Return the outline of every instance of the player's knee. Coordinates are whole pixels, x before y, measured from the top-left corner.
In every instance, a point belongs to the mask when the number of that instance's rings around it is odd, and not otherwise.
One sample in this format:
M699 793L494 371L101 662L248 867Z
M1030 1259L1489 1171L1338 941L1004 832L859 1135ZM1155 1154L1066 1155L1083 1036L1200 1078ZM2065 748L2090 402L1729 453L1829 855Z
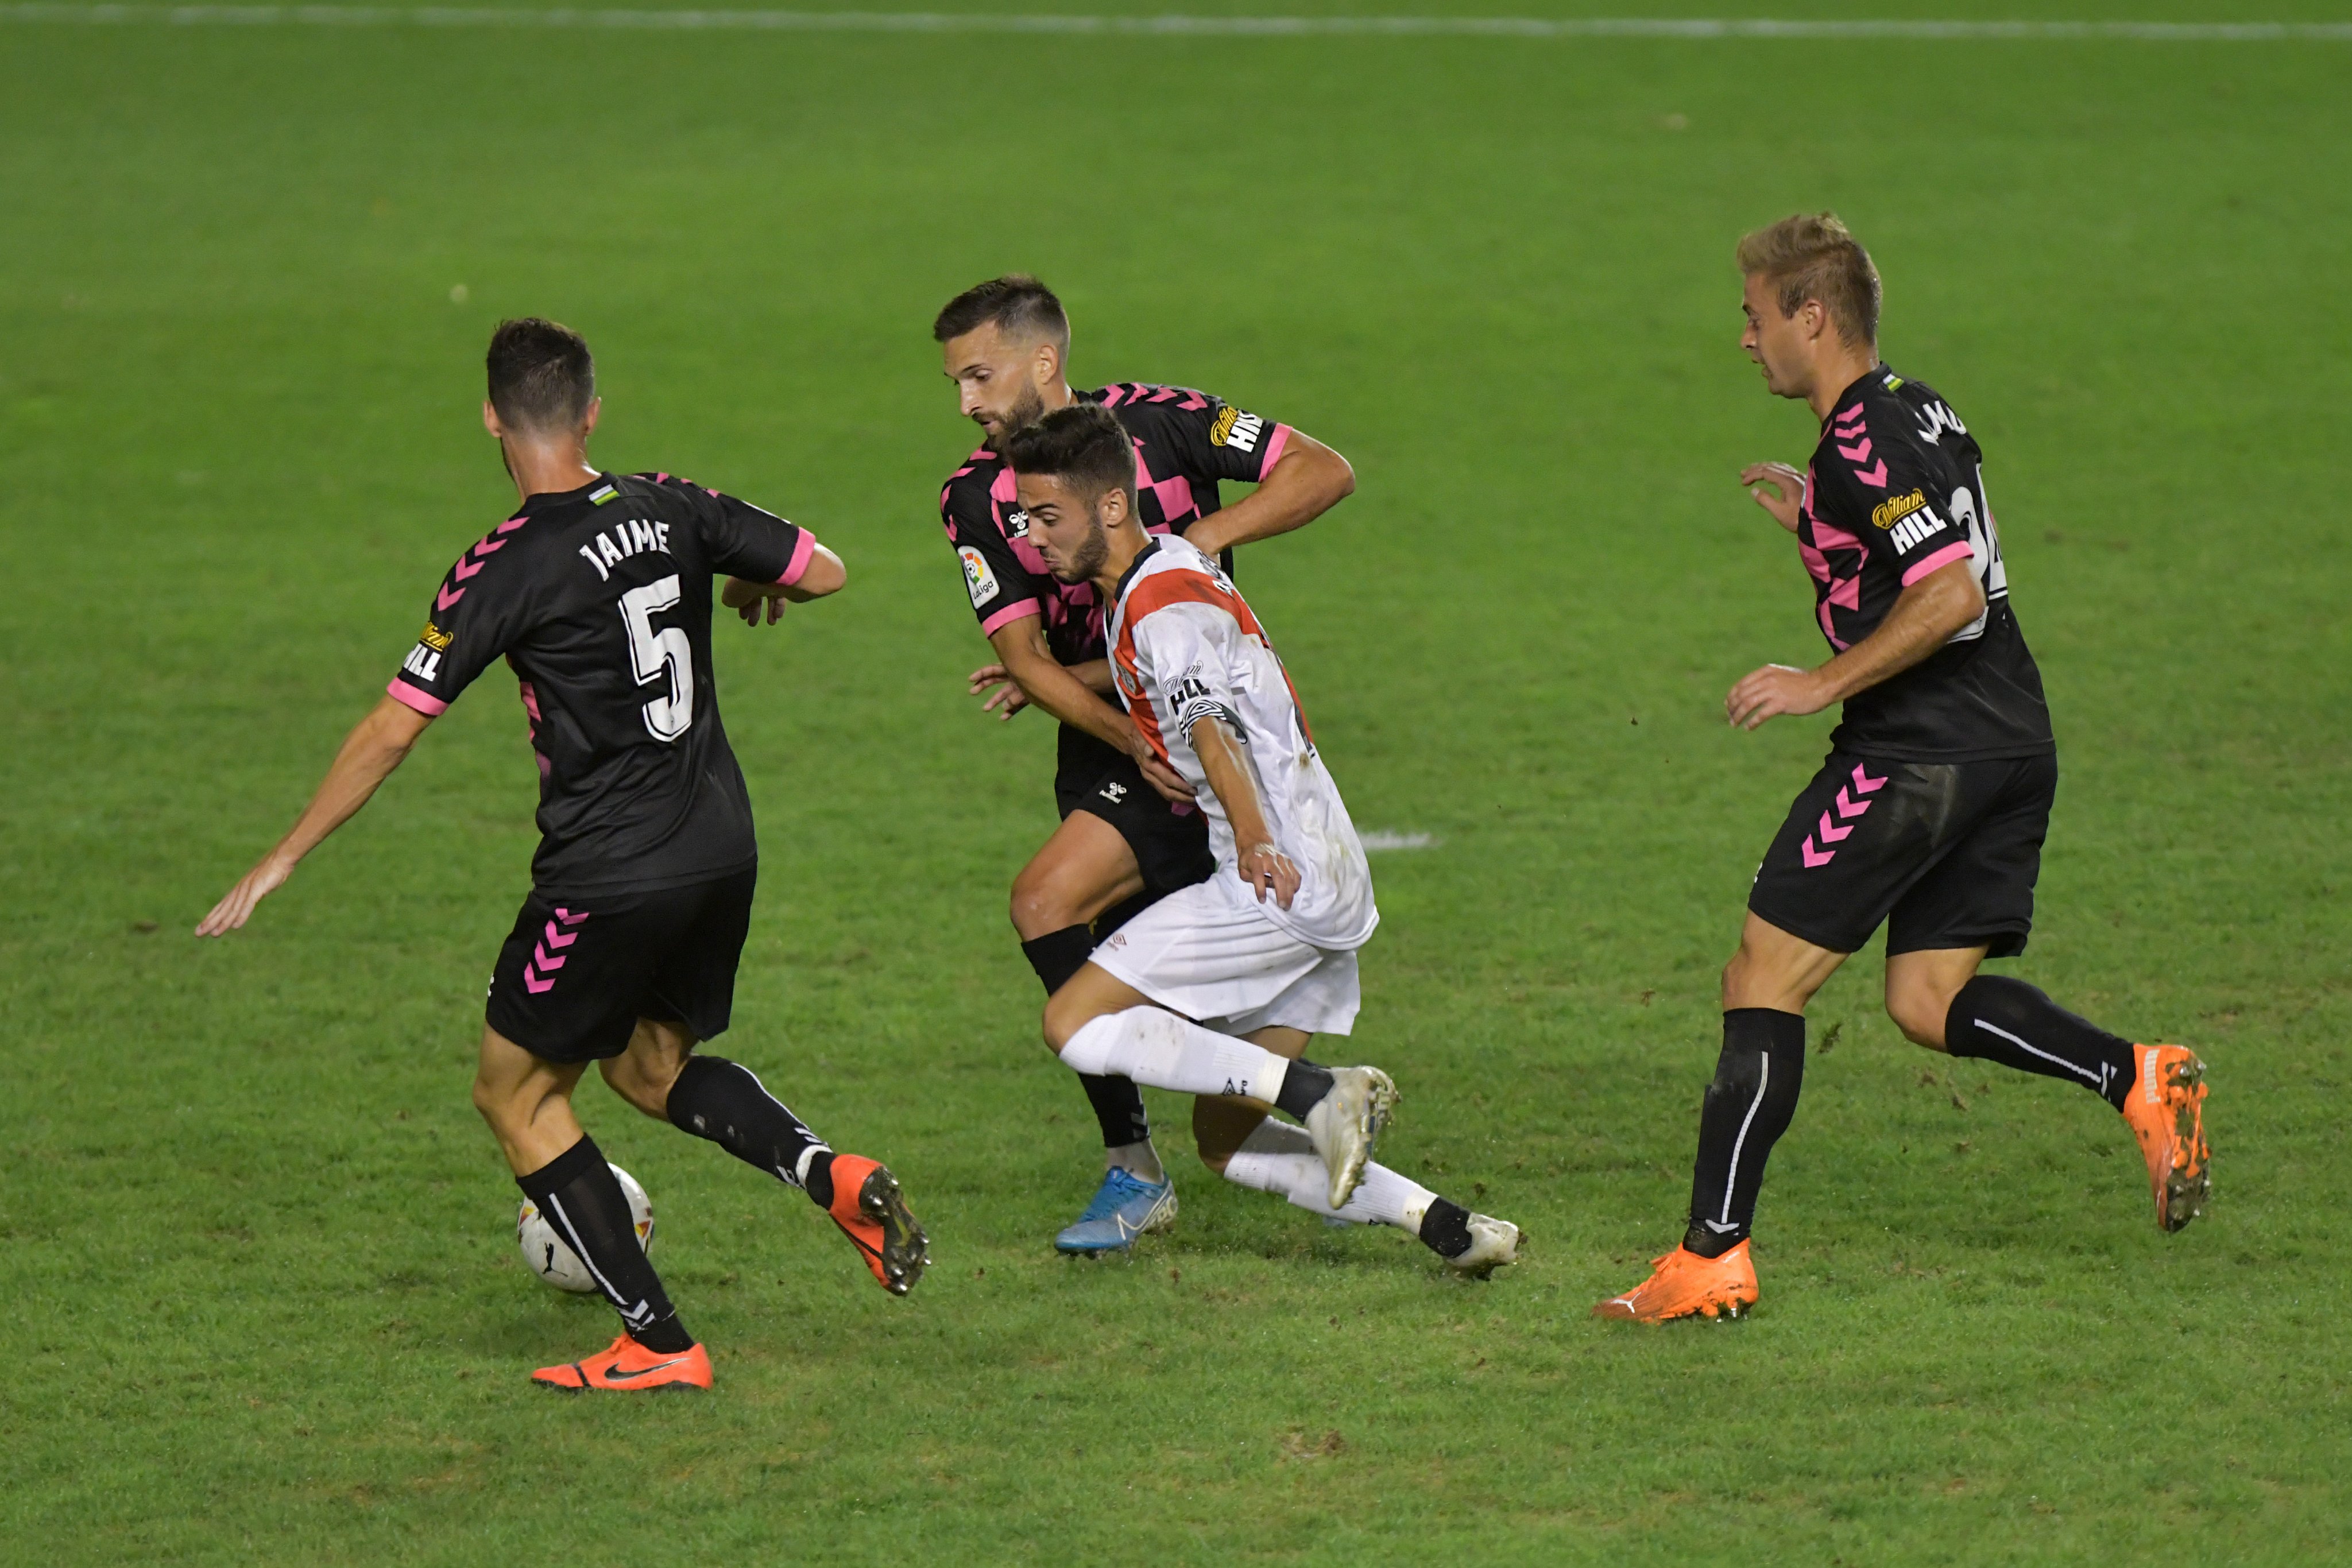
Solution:
M1033 864L1017 876L1011 893L1010 912L1012 922L1025 939L1040 936L1081 922L1073 911L1071 900L1049 870L1043 870Z
M476 1109L494 1133L503 1134L516 1124L512 1097L505 1088L478 1074L472 1086L472 1101Z
M1057 992L1055 998L1049 999L1043 1012L1042 1030L1045 1044L1058 1056L1086 1019L1079 1015L1082 1009L1063 1000L1063 993Z
M1939 1051L1946 1050L1946 1020L1950 998L1936 996L1924 988L1890 988L1886 997L1886 1012L1906 1038L1918 1046Z

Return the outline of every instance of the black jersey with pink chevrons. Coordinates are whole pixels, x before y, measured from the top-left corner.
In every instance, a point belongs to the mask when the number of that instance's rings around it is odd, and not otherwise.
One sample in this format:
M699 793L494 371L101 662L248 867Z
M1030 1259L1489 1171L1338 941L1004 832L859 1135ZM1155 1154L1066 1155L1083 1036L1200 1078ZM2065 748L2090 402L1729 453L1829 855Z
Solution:
M758 507L667 475L605 476L573 492L536 496L460 556L436 594L425 626L387 693L426 716L438 716L494 661L503 657L516 674L541 779L533 886L566 896L660 890L729 875L756 862L749 794L720 722L709 651L713 574L792 584L805 571L816 544L806 531Z
M1192 523L1220 509L1219 481L1257 482L1272 470L1291 438L1290 427L1270 423L1199 391L1144 383L1120 383L1073 395L1113 408L1135 444L1140 519L1149 533L1184 533ZM1066 665L1104 657L1104 612L1091 583L1066 584L1055 580L1027 533L1029 520L1015 500L1014 477L997 454L983 446L952 475L941 491L940 508L946 533L960 559L969 597L984 635L1031 614L1043 617L1049 649Z
M2055 749L2040 674L2012 612L1997 530L1984 492L1979 448L1948 404L1926 384L1903 378L1882 364L1847 388L1832 409L1808 471L1798 530L1800 553L1814 582L1819 624L1832 648L1842 652L1877 630L1906 587L1954 562L1969 562L1987 600L1986 611L1926 660L1846 700L1832 744L1857 755L1921 762L1955 762L2033 756Z

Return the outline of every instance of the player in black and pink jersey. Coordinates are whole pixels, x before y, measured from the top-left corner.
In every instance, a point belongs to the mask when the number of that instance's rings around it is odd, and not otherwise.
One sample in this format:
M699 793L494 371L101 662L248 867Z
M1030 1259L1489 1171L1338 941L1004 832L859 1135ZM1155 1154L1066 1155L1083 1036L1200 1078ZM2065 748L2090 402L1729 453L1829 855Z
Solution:
M551 1387L629 1390L710 1385L708 1354L683 1328L636 1239L623 1190L571 1107L572 1092L592 1060L620 1097L807 1193L849 1235L885 1289L904 1295L925 1266L926 1244L888 1171L872 1159L832 1151L741 1066L695 1049L726 1029L753 894L757 855L748 792L720 721L710 657L712 577L729 576L723 601L753 621L843 587L843 563L804 529L746 503L662 473L616 476L589 464L585 447L600 411L587 345L566 328L536 319L501 323L489 349L484 423L499 442L521 506L461 554L432 601L426 625L374 710L353 730L294 829L207 915L196 934L219 936L240 926L309 852L362 807L433 720L499 659L516 674L541 780L531 891L495 964L473 1096L527 1195L585 1263L625 1327L606 1351L533 1374Z
M1077 400L1112 408L1133 441L1140 520L1151 534L1180 534L1230 568L1233 548L1303 527L1353 491L1353 473L1344 457L1298 431L1190 389L1136 382L1074 392L1066 376L1070 327L1057 298L1034 277L1015 275L987 281L949 301L933 324L963 414L981 425L984 443L946 482L940 513L974 612L998 658L971 675L971 690L1004 718L1032 704L1060 720L1055 799L1063 823L1014 879L1011 918L1049 998L1085 965L1097 940L1155 898L1208 877L1214 866L1205 827L1183 781L1155 757L1115 700L1103 640L1104 609L1091 583L1057 581L1033 541L1000 452L1008 434ZM1064 1252L1114 1251L1174 1218L1176 1196L1153 1148L1140 1094L1126 1078L1081 1075L1106 1145L1106 1176L1080 1218L1055 1239ZM1248 497L1223 506L1222 482L1256 485Z
M1810 671L1768 664L1738 682L1726 700L1727 719L1745 728L1843 702L1828 760L1796 801L1757 873L1740 946L1723 974L1724 1032L1717 1075L1705 1094L1690 1214L1684 1239L1639 1287L1596 1306L1595 1315L1651 1321L1743 1312L1758 1297L1748 1240L1766 1160L1792 1117L1804 1070L1805 1006L1828 977L1883 925L1886 925L1885 1009L1906 1036L1925 1048L2077 1082L2118 1110L2145 1154L2160 1228L2177 1231L2201 1212L2209 1186L2202 1062L2183 1046L2135 1044L2065 1010L2032 985L1979 967L2024 951L2058 768L2042 685L2014 614L1977 443L1943 397L1878 360L1879 277L1868 256L1833 214L1794 215L1742 241L1746 348L1773 394L1806 402L1821 423L1809 468L1763 463L1741 473L1755 500L1796 538L1832 658Z

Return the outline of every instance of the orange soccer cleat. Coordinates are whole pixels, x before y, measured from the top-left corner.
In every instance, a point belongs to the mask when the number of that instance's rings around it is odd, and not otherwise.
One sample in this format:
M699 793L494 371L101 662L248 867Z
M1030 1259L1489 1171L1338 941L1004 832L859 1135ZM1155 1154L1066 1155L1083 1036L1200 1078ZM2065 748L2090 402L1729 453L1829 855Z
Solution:
M1744 1239L1718 1258L1705 1259L1683 1247L1654 1260L1653 1276L1631 1291L1593 1306L1592 1316L1656 1323L1697 1314L1711 1319L1742 1317L1758 1301L1759 1291L1748 1239Z
M906 1205L898 1182L883 1165L863 1156L835 1154L831 1166L835 1194L827 1213L856 1246L877 1281L891 1293L904 1296L916 1285L929 1261L927 1237Z
M2210 1192L2210 1151L2201 1129L2205 1064L2189 1050L2177 1045L2135 1045L2138 1075L2122 1112L2146 1157L2154 1196L2158 1223L2165 1232L2178 1231L2202 1213Z
M538 1369L531 1379L541 1386L573 1391L592 1389L622 1390L709 1389L712 1381L711 1365L704 1347L698 1343L683 1353L667 1353L651 1350L624 1333L604 1351L574 1363Z

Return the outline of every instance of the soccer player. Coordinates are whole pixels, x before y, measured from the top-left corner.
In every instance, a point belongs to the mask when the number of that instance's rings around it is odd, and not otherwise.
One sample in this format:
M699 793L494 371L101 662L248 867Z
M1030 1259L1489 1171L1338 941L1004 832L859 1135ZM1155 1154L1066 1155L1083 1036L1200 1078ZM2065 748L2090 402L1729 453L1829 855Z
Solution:
M1007 433L1081 401L1112 408L1132 441L1139 521L1149 533L1183 535L1211 557L1305 525L1353 491L1353 472L1341 455L1303 434L1194 391L1135 382L1075 392L1066 380L1069 322L1056 297L1034 277L1011 275L979 285L947 303L933 325L963 413L981 426L984 442L942 487L940 513L979 622L997 657L971 675L971 690L1004 717L1033 703L1061 721L1055 792L1062 823L1014 880L1011 916L1027 956L1049 997L1076 972L1098 939L1154 898L1207 877L1213 866L1201 814L1111 698L1103 637L1103 606L1091 582L1058 582L1046 569L1000 454ZM1081 1074L1106 1145L1106 1175L1086 1210L1055 1242L1066 1253L1113 1251L1174 1220L1176 1196L1153 1146L1140 1093L1121 1078ZM1220 507L1221 481L1255 482L1255 492L1229 507Z
M1073 1069L1196 1095L1194 1130L1202 1161L1237 1184L1276 1193L1318 1215L1407 1229L1459 1272L1482 1275L1516 1260L1517 1228L1467 1210L1369 1159L1396 1095L1388 1075L1370 1067L1321 1068L1301 1055L1312 1033L1349 1033L1360 1007L1358 953L1379 924L1368 864L1343 802L1316 748L1288 678L1260 623L1214 560L1184 538L1148 532L1139 513L1130 434L1109 408L1078 402L1011 434L1003 446L1033 545L1059 581L1092 584L1109 614L1107 634L1117 688L1155 758L1184 779L1207 821L1216 871L1129 917L1047 1001L1045 1041ZM1295 1117L1304 1128L1269 1121L1270 1107Z
M437 716L496 659L514 670L541 779L533 887L494 966L473 1096L524 1191L584 1262L625 1328L606 1350L532 1374L552 1388L637 1390L710 1385L709 1355L683 1326L636 1239L621 1186L572 1109L572 1092L592 1060L622 1099L803 1190L848 1234L884 1289L903 1295L926 1266L927 1244L889 1171L870 1158L832 1151L744 1067L696 1049L726 1029L756 880L756 849L747 790L719 719L710 653L711 577L729 573L723 602L776 621L784 604L831 595L845 584L843 563L804 529L748 504L663 473L616 477L590 464L585 448L600 411L588 345L565 327L534 318L501 323L489 347L484 424L498 440L521 505L461 555L433 598L428 622L376 707L354 728L295 827L203 920L199 936L236 930L306 854L363 805Z
M1738 681L1726 699L1727 720L1744 728L1844 703L1827 761L1797 800L1757 873L1740 946L1723 974L1724 1035L1717 1072L1704 1097L1690 1216L1683 1241L1640 1286L1594 1307L1595 1315L1652 1321L1744 1312L1759 1297L1748 1241L1766 1161L1794 1113L1803 1071L1806 1004L1821 986L1884 923L1887 928L1885 1002L1892 1020L1916 1045L2077 1083L2118 1112L2145 1153L2159 1228L2174 1232L2200 1214L2209 1190L2202 1062L2179 1045L2137 1045L2068 1011L2022 979L1979 973L1983 960L2022 953L2058 768L2043 687L2015 617L1976 441L1945 399L1879 361L1880 277L1865 251L1833 214L1791 216L1741 241L1747 349L1772 394L1807 402L1821 426L1809 468L1761 463L1740 474L1754 500L1796 538L1833 657L1810 670L1767 664Z

